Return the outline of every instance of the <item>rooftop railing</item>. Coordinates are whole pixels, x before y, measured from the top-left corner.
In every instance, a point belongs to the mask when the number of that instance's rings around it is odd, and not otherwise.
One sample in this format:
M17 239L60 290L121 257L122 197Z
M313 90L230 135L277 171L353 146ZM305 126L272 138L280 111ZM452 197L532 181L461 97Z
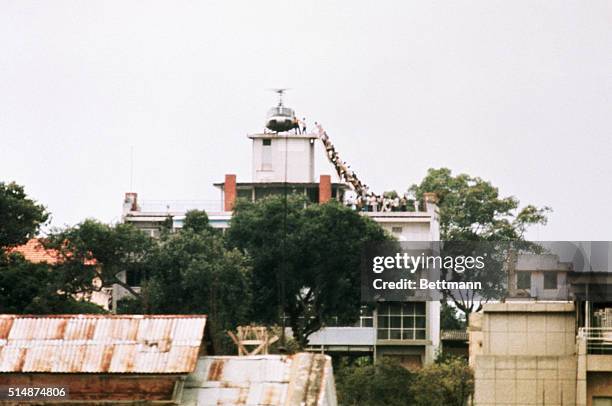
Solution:
M579 329L578 337L587 341L587 354L601 354L612 355L612 327L583 327Z
M190 210L203 210L207 212L223 212L221 200L144 200L139 203L140 211L143 212L180 213L184 213Z

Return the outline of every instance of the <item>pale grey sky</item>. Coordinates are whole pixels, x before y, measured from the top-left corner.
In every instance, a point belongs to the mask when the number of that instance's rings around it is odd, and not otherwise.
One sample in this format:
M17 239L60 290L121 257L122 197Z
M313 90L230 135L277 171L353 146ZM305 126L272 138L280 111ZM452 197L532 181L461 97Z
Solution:
M143 199L216 199L219 193L210 185L228 173L237 173L239 180L250 180L250 145L244 134L262 129L266 111L276 101L269 87L292 87L286 102L311 121L322 121L341 154L375 191L403 190L423 177L427 168L444 166L491 180L506 195L515 195L524 202L554 207L548 226L531 231L530 238L554 240L612 240L612 34L612 1L604 1L342 1L48 1L0 0L0 180L24 183L29 194L50 208L54 225L73 224L89 216L110 222L119 220L123 193L130 188L130 146L134 147L134 188Z

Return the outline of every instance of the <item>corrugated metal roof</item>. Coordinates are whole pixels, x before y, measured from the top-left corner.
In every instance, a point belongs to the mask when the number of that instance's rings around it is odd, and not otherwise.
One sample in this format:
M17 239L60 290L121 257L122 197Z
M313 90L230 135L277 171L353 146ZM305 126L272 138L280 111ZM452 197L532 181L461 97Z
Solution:
M181 405L189 406L224 405L276 405L333 406L337 403L330 356L308 353L300 353L293 355L269 355L234 357L228 356L211 356L201 357L195 371L189 375L185 383Z
M105 373L188 373L194 370L203 336L206 319L205 315L119 315L63 315L43 316L21 315L0 315L0 372Z

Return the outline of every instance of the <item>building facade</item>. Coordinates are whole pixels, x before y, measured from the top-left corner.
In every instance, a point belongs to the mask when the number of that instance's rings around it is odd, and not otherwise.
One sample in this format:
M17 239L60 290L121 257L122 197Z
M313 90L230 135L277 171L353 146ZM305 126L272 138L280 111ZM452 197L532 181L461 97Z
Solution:
M319 148L320 134L311 133L301 134L264 132L247 135L252 145L252 172L250 180L243 181L234 174L226 174L223 181L214 184L221 193L218 209L207 211L212 226L223 229L229 226L236 199L255 201L268 195L301 194L314 203L325 203L331 200L345 202L347 193L351 193L350 185L341 181L332 164L328 167L329 173L321 173L315 179L315 155ZM439 332L439 302L416 302L412 303L382 303L364 308L359 322L354 326L328 326L312 335L309 350L337 354L399 357L406 366L419 366L433 361L440 341ZM435 194L425 195L424 203L408 210L360 211L362 215L372 219L400 241L439 241L439 222ZM154 212L141 210L136 193L126 193L123 209L123 221L133 224L154 236L159 234L160 226L169 224L175 229L179 229L184 219L185 211Z
M606 317L612 314L612 303L601 303L595 306L571 302L531 302L511 301L506 303L486 304L482 312L471 315L469 328L470 364L475 373L475 389L474 404L478 406L501 405L550 405L607 406L612 404L612 316L609 325ZM597 313L603 313L605 319L600 321L597 327L581 327L581 319L597 320L602 317ZM603 310L591 311L594 307ZM581 315L585 311L590 314Z

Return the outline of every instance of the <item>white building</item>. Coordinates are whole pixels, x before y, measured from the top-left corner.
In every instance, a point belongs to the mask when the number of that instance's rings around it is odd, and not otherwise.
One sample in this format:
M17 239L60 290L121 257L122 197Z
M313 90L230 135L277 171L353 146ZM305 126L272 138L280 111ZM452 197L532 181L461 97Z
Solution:
M249 181L241 182L234 173L225 175L225 180L214 185L221 190L221 198L216 210L207 210L212 226L220 228L228 228L236 198L242 198L254 201L271 194L296 193L303 194L314 203L324 203L332 199L343 201L350 186L341 182L332 164L327 164L327 173L315 171L315 154L325 154L317 134L265 133L247 135L252 144L252 174ZM391 355L400 357L406 365L415 366L432 362L439 345L439 302L417 302L413 303L385 303L377 305L371 313L365 310L357 326L328 326L310 338L310 350L322 352L373 355ZM422 211L360 211L361 214L374 220L400 241L439 241L439 223L435 195L428 194L425 198ZM124 204L123 220L133 224L155 236L159 231L161 225L170 221L173 228L181 228L186 210L171 210L170 206L164 211L147 211L142 209L135 193L127 193Z

